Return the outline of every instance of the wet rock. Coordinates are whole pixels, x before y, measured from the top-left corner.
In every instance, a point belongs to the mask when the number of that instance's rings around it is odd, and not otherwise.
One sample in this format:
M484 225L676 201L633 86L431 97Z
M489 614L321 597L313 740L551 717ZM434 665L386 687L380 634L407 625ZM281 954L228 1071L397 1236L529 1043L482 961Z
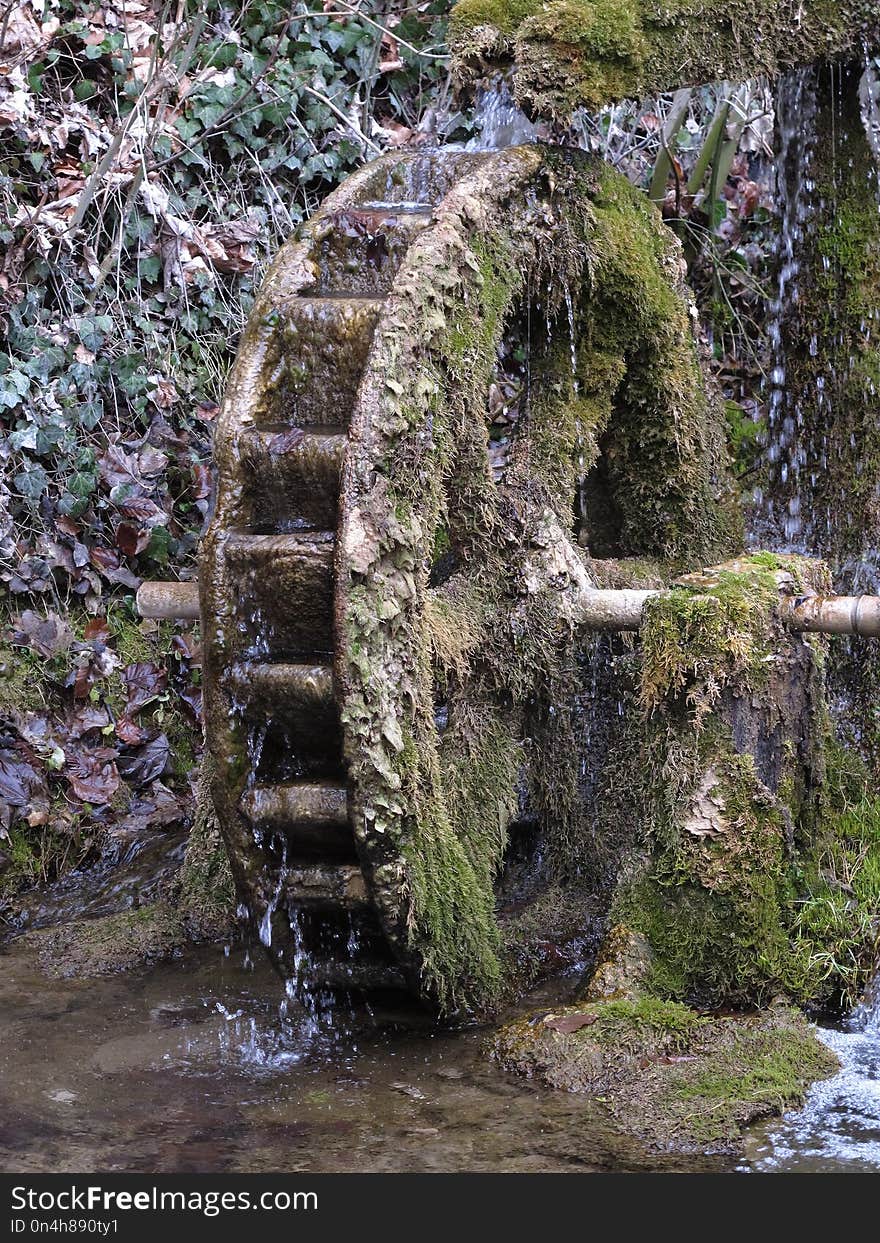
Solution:
M414 1100L422 1101L427 1099L424 1093L418 1088L412 1085L401 1083L392 1083L390 1086L392 1090L407 1096Z
M634 1000L641 994L651 965L651 950L647 938L623 924L615 924L608 932L599 953L597 964L586 994L587 1000L596 1001L615 997Z

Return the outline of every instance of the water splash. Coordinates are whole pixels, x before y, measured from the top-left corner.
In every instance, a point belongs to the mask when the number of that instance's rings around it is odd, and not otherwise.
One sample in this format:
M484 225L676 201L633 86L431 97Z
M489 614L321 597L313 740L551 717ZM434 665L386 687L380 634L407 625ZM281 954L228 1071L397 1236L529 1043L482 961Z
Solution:
M787 1115L762 1135L751 1156L751 1169L770 1172L841 1172L876 1171L880 1166L880 975L875 975L863 1001L841 1027L818 1029L817 1034L840 1060L841 1068L837 1074L812 1086L802 1109Z
M464 150L471 152L496 151L512 146L535 142L539 139L538 130L515 103L505 80L501 78L491 87L478 92L474 117L475 122L479 127L479 133L465 144Z

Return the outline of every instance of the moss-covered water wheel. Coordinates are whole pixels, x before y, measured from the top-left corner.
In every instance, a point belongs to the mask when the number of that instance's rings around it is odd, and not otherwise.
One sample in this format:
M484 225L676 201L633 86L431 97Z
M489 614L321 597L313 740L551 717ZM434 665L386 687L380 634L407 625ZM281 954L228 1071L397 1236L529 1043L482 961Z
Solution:
M201 602L205 622L207 732L217 774L213 793L240 893L282 973L312 987L405 987L444 1009L491 1005L511 982L502 933L515 886L505 875L505 854L520 825L544 877L576 874L585 854L583 817L577 803L579 746L561 747L557 713L575 655L574 602L590 584L587 561L572 537L576 523L609 554L652 554L697 563L724 550L717 413L706 397L677 246L643 198L611 170L569 153L525 146L494 154L439 153L386 156L348 179L277 258L264 284L242 343L217 430L218 502L202 553ZM533 937L547 934L533 917Z

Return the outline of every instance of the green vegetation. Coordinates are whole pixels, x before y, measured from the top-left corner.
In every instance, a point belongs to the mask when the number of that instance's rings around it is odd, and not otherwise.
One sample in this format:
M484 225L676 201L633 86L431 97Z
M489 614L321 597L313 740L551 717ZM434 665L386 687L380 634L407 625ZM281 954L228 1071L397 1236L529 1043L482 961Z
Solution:
M693 709L698 729L727 684L734 680L742 689L757 683L766 676L766 663L772 654L773 616L779 593L774 573L755 562L743 571L719 571L707 589L678 587L647 600L641 634L642 656L640 698L643 709L649 713L665 700L681 697Z
M413 131L445 78L446 0L434 0L404 14L384 0L370 6L370 16L303 10L277 0L261 0L231 9L216 0L187 0L161 16L148 9L130 20L80 0L58 0L31 44L15 43L31 18L3 22L4 56L11 66L0 143L0 237L4 276L0 296L0 405L8 435L8 488L0 489L0 566L14 593L51 592L119 596L147 577L191 567L208 494L211 422L265 263L329 189L373 152ZM146 480L121 468L112 479L100 465L110 445L152 451ZM51 551L73 534L95 557L86 565ZM433 112L441 136L451 136L464 118L441 107ZM74 529L58 532L58 517Z
M741 542L740 523L728 481L721 408L707 392L691 324L682 304L688 296L680 276L680 251L643 194L609 169L603 167L595 203L596 235L591 247L591 269L595 304L592 342L606 357L625 360L626 373L614 397L615 416L602 442L607 460L611 492L620 517L619 556L656 555L691 566L699 557L705 563Z
M646 998L634 1003L613 1001L577 1005L549 1015L536 1015L503 1028L489 1045L492 1054L504 1067L559 1088L600 1096L621 1128L657 1150L688 1152L735 1152L740 1150L742 1127L801 1103L811 1082L831 1075L837 1067L836 1057L819 1041L799 1012L777 1005L762 1013L725 1018L702 1014L678 1004Z
M613 1000L598 1005L595 1010L597 1021L590 1032L591 1038L618 1051L636 1053L644 1049L646 1045L655 1043L665 1050L681 1052L687 1049L707 1020L688 1007L675 1002L663 1001L651 996L644 996L635 1001Z

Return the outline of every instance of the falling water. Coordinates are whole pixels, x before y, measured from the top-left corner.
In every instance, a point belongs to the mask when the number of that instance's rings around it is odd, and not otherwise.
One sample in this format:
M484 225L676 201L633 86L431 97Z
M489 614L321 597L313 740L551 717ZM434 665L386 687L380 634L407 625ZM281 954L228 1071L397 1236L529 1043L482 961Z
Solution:
M826 160L830 152L818 149L819 132L831 143L835 195L850 169L841 92L846 74L831 67L822 71L832 74L830 117L818 122L820 80L815 69L800 70L781 79L777 101L778 136L777 191L781 220L777 259L777 285L768 328L772 355L766 454L768 489L757 497L751 540L828 559L842 591L875 591L880 580L871 530L861 530L862 549L844 560L839 550L850 519L848 494L832 495L825 485L836 433L843 442L851 413L839 400L859 345L846 340L832 304L823 338L799 339L784 322L798 323L797 306L802 295L801 255L813 245L814 232L840 211L837 200L821 200L813 177L819 155ZM812 1086L802 1109L759 1131L749 1152L750 1168L762 1171L855 1171L880 1169L880 974L878 970L861 1005L840 1025L818 1028L818 1035L840 1059L839 1073ZM880 154L877 77L868 55L859 89L862 118L874 153ZM860 715L853 702L854 685L829 683L838 719L858 722ZM815 369L810 387L792 376L797 357L828 361ZM858 670L860 659L850 640L839 640L836 657ZM855 477L860 473L859 445L852 435L844 450ZM825 271L830 271L832 259L824 257ZM850 732L858 741L858 725Z
M780 80L777 99L778 150L777 163L777 195L781 218L777 254L777 285L770 311L768 334L772 358L766 452L769 488L756 494L755 542L778 543L781 537L787 549L803 552L803 526L800 476L807 463L801 436L804 421L799 399L787 389L788 362L783 332L783 318L789 306L799 301L800 251L814 211L811 168L816 136L816 73L811 67L790 73ZM809 348L815 353L814 341Z
M499 78L493 86L478 92L474 120L479 129L478 134L469 140L464 149L471 152L496 151L507 147L538 141L538 131L512 99L506 80Z
M852 494L867 491L861 476L872 465L863 459L858 429L859 403L852 379L859 374L862 356L876 335L870 312L860 327L838 313L847 295L845 270L834 271L834 255L822 252L816 231L841 225L859 141L852 127L859 125L845 95L853 80L843 69L831 67L803 69L781 78L777 98L777 196L780 217L776 288L770 308L768 333L771 356L766 449L766 489L756 491L749 542L831 559L842 591L874 591L880 577L872 532L853 533ZM874 62L867 54L859 89L860 114L872 149L880 151L879 92ZM820 328L799 314L799 304L817 296L817 275L802 267L806 253L812 266L821 264L840 292L825 308L826 324ZM829 189L818 190L816 181L830 158L833 171ZM880 188L875 171L874 184L880 208ZM863 400L874 400L869 385Z

